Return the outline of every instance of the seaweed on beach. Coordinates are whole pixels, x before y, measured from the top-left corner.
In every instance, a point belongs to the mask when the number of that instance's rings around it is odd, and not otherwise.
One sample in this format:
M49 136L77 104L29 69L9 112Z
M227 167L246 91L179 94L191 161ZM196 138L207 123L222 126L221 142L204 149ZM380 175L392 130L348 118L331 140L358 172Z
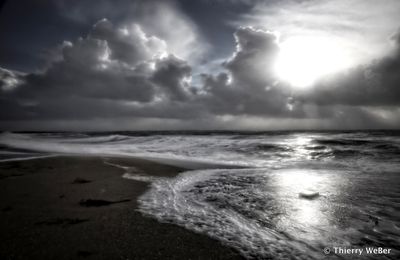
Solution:
M94 199L88 199L86 200L81 200L79 203L79 205L86 207L95 207L108 206L112 204L122 203L132 201L129 199L127 199L115 201L100 200Z
M72 183L73 184L84 184L92 182L93 181L89 180L83 178L77 177L77 179L76 177Z
M82 223L89 221L89 219L71 218L54 218L56 219L51 219L43 221L37 222L36 221L35 225L42 226L42 225L49 226L59 226L66 227Z

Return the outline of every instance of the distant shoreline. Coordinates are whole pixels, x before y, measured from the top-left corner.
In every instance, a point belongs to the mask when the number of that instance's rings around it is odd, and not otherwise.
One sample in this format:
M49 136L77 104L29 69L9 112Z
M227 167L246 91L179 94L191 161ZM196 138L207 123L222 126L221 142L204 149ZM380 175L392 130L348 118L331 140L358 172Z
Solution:
M0 133L5 133L9 132L14 133L50 133L48 134L57 133L66 133L79 134L79 133L96 135L97 134L129 134L141 136L144 135L186 135L184 134L192 135L221 134L221 135L228 134L236 134L253 135L273 133L281 133L285 134L290 133L340 133L371 132L400 132L400 128L392 129L382 129L378 128L376 129L299 129L257 130L101 130L97 131L87 130L73 130L69 131L61 130L0 130Z

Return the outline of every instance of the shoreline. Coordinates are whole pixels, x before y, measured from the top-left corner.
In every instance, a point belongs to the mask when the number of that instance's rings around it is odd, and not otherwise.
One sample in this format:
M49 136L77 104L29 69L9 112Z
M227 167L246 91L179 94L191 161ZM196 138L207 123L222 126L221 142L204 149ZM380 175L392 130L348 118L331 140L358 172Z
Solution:
M115 163L138 168L142 173L152 176L174 177L185 169L184 168L167 165L144 159L106 156L84 156L69 155L25 160L0 162L0 259L74 259L78 258L99 259L243 259L238 252L205 235L195 233L171 224L161 223L154 219L142 215L137 209L137 198L148 189L148 183L122 178L124 171L115 166L104 164L105 160Z
M122 154L92 153L87 154L58 152L52 154L50 151L41 151L45 154L35 156L27 157L19 157L7 159L0 159L0 164L9 162L18 161L33 160L46 158L59 157L72 157L79 158L83 157L106 158L118 160L133 161L144 161L179 168L183 170L190 170L213 169L233 169L248 168L248 165L240 165L232 163L220 163L202 160L198 160L183 158L168 158L164 157L144 156L131 154L127 155Z

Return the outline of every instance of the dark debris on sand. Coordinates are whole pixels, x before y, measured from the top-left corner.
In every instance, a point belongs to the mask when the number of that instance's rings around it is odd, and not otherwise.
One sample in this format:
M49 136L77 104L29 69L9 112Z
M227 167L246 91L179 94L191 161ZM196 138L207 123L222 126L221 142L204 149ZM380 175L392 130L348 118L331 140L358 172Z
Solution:
M88 199L86 200L81 200L79 203L79 205L86 207L95 207L108 206L112 204L122 203L132 201L129 199L127 199L115 201L100 200L94 199Z
M12 210L14 209L10 206L7 206L1 209L3 210L0 211L4 212L7 212Z
M54 218L56 219L52 219L44 221L36 222L35 225L42 226L42 225L51 226L55 225L56 226L68 227L69 226L78 224L83 223L89 221L89 219L71 218Z
M318 198L319 196L320 198L320 194L317 192L313 192L315 193L299 193L299 198L309 200L313 200Z
M16 177L24 176L24 174L10 174L6 175L0 175L0 180L3 179L9 178Z
M97 253L93 252L92 252L84 250L81 250L77 252L77 256L80 257L84 258L89 257Z
M83 178L77 177L77 179L76 177L72 183L73 184L84 184L92 182L93 181L89 180Z

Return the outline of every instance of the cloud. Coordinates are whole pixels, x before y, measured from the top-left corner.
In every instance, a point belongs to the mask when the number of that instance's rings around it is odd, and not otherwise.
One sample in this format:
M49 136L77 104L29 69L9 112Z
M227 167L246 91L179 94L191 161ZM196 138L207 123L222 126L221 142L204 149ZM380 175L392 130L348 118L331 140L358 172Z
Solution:
M173 100L187 101L191 94L190 83L191 71L191 67L186 63L172 55L167 58L161 59L155 64L155 71L151 79L154 83L159 85L164 89L168 89L169 91L164 93L166 94L166 98Z
M194 69L190 64L170 51L168 41L148 32L142 24L130 23L116 26L108 20L103 19L95 23L87 35L72 42L64 42L57 50L46 69L39 72L24 74L4 69L0 69L0 119L4 126L21 128L34 127L79 129L79 125L86 129L91 129L90 121L101 129L148 128L169 129L173 128L200 129L214 128L225 129L231 127L239 129L319 128L330 129L340 127L348 128L397 127L400 121L398 81L400 82L400 43L398 33L391 36L396 47L392 55L323 80L308 91L296 93L289 85L279 82L274 72L274 65L279 49L278 38L275 33L259 27L239 27L235 33L235 52L221 63L219 72L202 74L201 80L195 84L191 81Z
M279 49L277 37L275 34L266 30L258 29L251 27L240 27L235 33L236 50L231 59L230 59L224 63L225 67L231 72L234 81L238 84L246 84L250 87L266 87L267 84L274 80L273 68Z
M251 27L239 27L235 34L236 49L231 58L224 61L222 65L227 69L227 72L223 72L217 75L204 74L203 79L204 89L208 95L207 106L211 109L214 114L231 115L273 115L279 117L286 117L297 116L298 110L295 112L290 109L292 98L288 87L278 82L277 78L274 74L274 65L279 48L277 36L272 32L263 29Z
M102 40L107 42L108 46L112 51L109 55L105 53L105 58L124 62L130 65L136 65L141 62L151 59L158 55L159 56L167 52L167 45L165 41L153 36L148 36L138 24L133 24L129 27L115 28L113 24L105 18L95 24L92 31L90 33L89 38Z
M291 0L285 1L262 1L253 5L252 11L242 15L230 22L236 26L251 25L255 26L260 25L264 26L267 25L270 29L281 33L281 40L284 41L292 37L317 37L322 38L341 46L348 51L348 55L352 62L350 65L355 66L369 61L386 53L388 49L386 38L399 26L398 22L398 18L400 10L400 2L396 0L385 0L383 4L379 4L374 0L309 0L305 1Z
M112 21L116 21L116 24L140 24L142 30L163 40L167 43L166 47L167 51L182 59L189 61L191 63L198 62L207 51L208 47L207 42L201 34L196 24L182 10L177 1L171 0L165 0L161 1L153 0L141 0L137 1L125 0L117 0L113 1L105 0L97 0L94 8L92 0L82 0L78 2L74 2L67 0L56 0L55 3L61 15L75 22L86 24L91 24L96 21L106 17ZM106 27L101 29L107 30Z
M95 24L92 30L87 37L79 39L75 42L64 42L57 57L44 72L19 75L4 69L0 71L2 91L0 97L1 106L8 108L11 113L3 111L0 115L3 118L36 118L107 117L135 115L141 110L138 104L157 103L164 102L164 99L182 101L190 98L191 92L189 86L191 68L185 61L165 52L166 43L157 37L147 35L137 23L130 27L116 28L110 21L102 20Z
M0 90L4 91L5 92L13 90L15 88L22 83L22 79L24 74L19 72L9 70L1 68L0 69Z
M195 110L197 114L225 115L246 114L279 114L290 113L286 103L291 100L284 88L278 84L272 72L272 68L278 49L277 37L269 31L247 27L239 28L235 34L236 50L222 65L227 71L218 75L202 74L202 85L197 88L191 85L192 68L188 63L171 54L166 54L166 42L154 36L148 36L138 24L128 27L115 27L109 20L101 20L95 24L88 36L73 43L65 42L60 50L60 57L45 72L28 74L24 78L24 83L12 92L3 96L15 100L17 106L27 106L30 113L39 117L43 115L53 118L75 116L74 107L85 107L85 112L78 115L79 117L110 116L130 116L183 117ZM181 107L185 113L178 112L174 107Z
M331 105L338 104L356 106L400 106L400 90L399 86L400 78L400 40L399 33L397 32L391 36L395 48L390 55L373 61L368 64L361 65L351 69L325 78L316 83L313 89L302 97L305 102L314 102L320 105Z

